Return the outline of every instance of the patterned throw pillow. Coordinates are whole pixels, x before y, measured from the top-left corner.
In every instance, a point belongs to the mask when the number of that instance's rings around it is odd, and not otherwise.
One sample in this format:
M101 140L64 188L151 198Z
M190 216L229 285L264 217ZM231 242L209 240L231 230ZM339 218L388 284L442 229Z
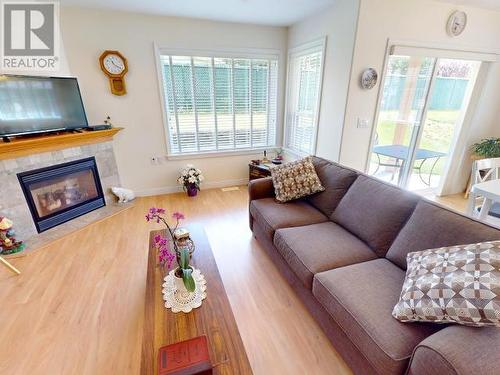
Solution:
M271 174L275 191L276 199L282 203L317 193L325 190L315 170L311 157L306 157L306 158L281 165L271 167Z
M500 241L494 241L475 244L453 246L410 253L407 257L408 266L405 280L399 301L394 308L392 315L397 319L403 322L421 321L443 323L456 323L472 326L500 326Z

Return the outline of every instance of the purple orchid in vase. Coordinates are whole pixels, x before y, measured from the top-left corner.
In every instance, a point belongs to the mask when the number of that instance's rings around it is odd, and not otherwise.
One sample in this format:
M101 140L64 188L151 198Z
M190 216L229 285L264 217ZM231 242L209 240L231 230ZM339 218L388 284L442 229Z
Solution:
M179 212L174 212L171 217L176 220L175 226L173 228L168 222L166 218L166 210L162 208L151 207L145 217L148 222L152 221L158 223L162 223L166 226L171 242L170 242L168 238L159 234L154 237L154 245L158 252L158 260L160 265L169 269L170 269L174 260L177 260L178 267L175 271L175 276L182 278L185 287L187 291L192 292L195 290L195 283L192 275L193 269L189 264L191 256L191 249L187 246L179 246L175 237L175 233L181 221L185 219L185 215Z

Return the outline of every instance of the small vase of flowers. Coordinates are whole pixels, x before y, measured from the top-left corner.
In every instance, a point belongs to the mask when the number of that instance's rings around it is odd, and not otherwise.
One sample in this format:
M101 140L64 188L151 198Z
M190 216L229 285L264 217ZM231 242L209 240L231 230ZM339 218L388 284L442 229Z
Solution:
M152 221L158 223L162 222L167 227L167 237L159 234L154 237L154 244L158 253L158 261L161 267L169 269L171 268L174 260L176 260L177 266L174 273L176 280L177 289L183 292L195 292L195 282L192 274L194 269L190 264L191 257L194 250L194 246L191 240L177 240L176 233L180 222L185 219L184 213L176 212L172 213L172 218L176 220L174 228L169 224L166 218L166 210L162 208L151 207L145 217L148 222Z
M184 191L186 191L188 196L193 197L197 195L197 193L200 189L200 184L205 179L200 169L195 168L193 165L189 164L181 171L181 174L178 179L178 183L183 186Z

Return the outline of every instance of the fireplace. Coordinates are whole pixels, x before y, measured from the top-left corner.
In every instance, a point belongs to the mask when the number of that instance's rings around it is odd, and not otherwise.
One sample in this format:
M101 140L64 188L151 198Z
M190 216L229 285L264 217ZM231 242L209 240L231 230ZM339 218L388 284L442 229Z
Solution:
M17 175L34 221L36 228L39 233L106 205L95 158L93 157L21 173Z

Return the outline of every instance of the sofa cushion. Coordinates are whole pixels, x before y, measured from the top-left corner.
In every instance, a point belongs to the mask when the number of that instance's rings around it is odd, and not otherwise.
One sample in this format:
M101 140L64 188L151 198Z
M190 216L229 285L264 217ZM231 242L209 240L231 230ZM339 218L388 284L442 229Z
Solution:
M307 197L307 201L324 213L325 215L330 216L337 206L344 195L355 180L358 175L355 171L345 168L322 158L314 157L312 160L319 178L325 190Z
M316 274L313 281L313 294L349 337L353 343L380 374L400 374L405 371L414 348L424 339L442 327L438 325L422 324L403 324L392 317L391 312L398 299L405 276L405 272L386 259L374 260L344 267Z
M420 198L416 195L370 177L360 175L354 182L331 216L332 220L339 224L363 240L381 257L385 255L394 239L411 214Z
M402 268L406 270L406 258L408 253L423 250L469 243L475 243L483 241L500 240L500 230L438 206L428 201L423 200L418 203L416 208L406 224L400 232L391 246L386 256L390 260Z
M255 220L259 222L266 232L272 242L276 229L283 228L306 225L324 222L328 221L328 218L315 208L309 204L303 201L296 201L283 204L277 202L272 198L267 198L250 201L250 213Z
M324 190L320 180L312 163L312 159L310 156L303 159L294 161L281 165L276 165L271 168L271 175L277 200L283 203L298 199Z
M395 306L392 314L397 319L404 322L424 321L438 323L454 323L479 327L486 326L500 326L500 241L492 241L466 245L459 245L426 250L410 253L407 257L407 263L408 267L399 302Z
M308 289L312 289L312 282L314 274L327 270L377 258L376 254L363 242L353 235L338 225L332 222L322 223L299 227L280 229L276 231L274 238L274 245L296 275Z

